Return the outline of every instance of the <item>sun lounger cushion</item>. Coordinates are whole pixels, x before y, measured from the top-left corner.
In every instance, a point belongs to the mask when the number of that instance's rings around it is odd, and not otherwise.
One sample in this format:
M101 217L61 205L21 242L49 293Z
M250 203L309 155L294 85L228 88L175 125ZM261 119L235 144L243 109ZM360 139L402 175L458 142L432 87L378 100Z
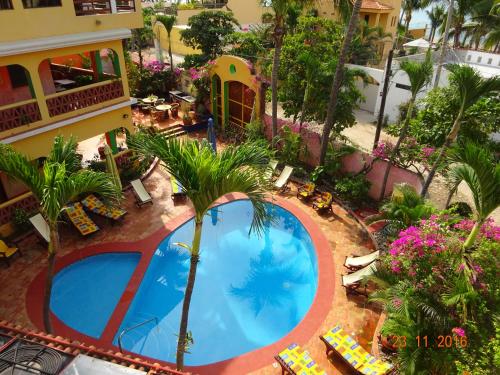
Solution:
M270 180L273 176L275 170L278 164L278 161L274 159L271 159L269 163L264 175L267 180Z
M0 242L0 257L4 257L8 258L14 254L18 251L18 248L13 247L11 248L6 245L1 239Z
M293 172L293 167L289 166L285 166L283 170L278 178L275 183L275 188L280 189L287 185L288 181L290 177Z
M309 183L299 188L299 195L304 198L312 196L314 193L315 188L315 184L313 183Z
M39 213L29 219L32 224L43 239L48 243L50 242L50 230L48 224L40 213Z
M334 350L348 363L355 369L363 374L378 375L382 375L387 373L392 369L392 365L377 359L365 350L360 344L344 331L339 324L322 336L322 339Z
M303 350L299 345L293 343L284 350L280 352L278 356L280 360L284 362L287 366L297 374L312 375L326 374L326 372L321 369L310 356L308 352Z
M345 275L342 276L342 285L345 286L350 286L354 284L359 283L364 277L372 275L376 270L376 267L374 263L371 263L371 264L355 272Z
M85 212L81 203L77 202L73 204L65 207L65 211L69 219L82 235L86 236L99 230L99 228L88 216Z
M364 267L368 265L378 259L380 255L380 251L376 251L369 254L363 256L353 257L347 257L344 265L347 267Z
M174 196L185 195L183 188L179 181L173 176L171 176L170 179L172 191L172 195Z
M95 195L91 194L81 201L84 207L85 207L92 212L110 219L117 220L121 219L128 211L119 208L109 207L105 206L103 202L96 197Z
M130 182L132 187L139 202L141 204L152 202L152 199L150 195L146 190L140 179L137 179Z

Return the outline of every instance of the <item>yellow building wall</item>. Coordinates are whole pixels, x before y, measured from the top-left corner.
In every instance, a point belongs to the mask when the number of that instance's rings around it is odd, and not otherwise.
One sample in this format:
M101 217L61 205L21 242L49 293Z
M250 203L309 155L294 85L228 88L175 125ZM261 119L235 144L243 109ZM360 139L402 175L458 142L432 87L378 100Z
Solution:
M222 113L222 122L221 127L223 128L226 121L226 111L224 107L225 98L229 96L226 92L224 82L237 81L243 83L255 92L255 105L254 112L258 118L261 112L260 103L261 105L261 84L252 73L249 68L247 60L241 58L236 56L228 55L224 55L216 59L214 64L210 70L210 80L215 75L219 76L221 81ZM230 65L234 65L235 69L234 73L231 72ZM214 99L211 94L212 101Z
M136 12L126 13L80 16L76 16L73 0L61 0L61 7L30 8L25 9L21 0L11 0L14 10L0 10L0 42L10 42L20 40L87 32L92 32L122 28L138 28L143 27L141 0L134 0Z
M181 37L180 33L183 28L180 26L174 25L174 26L171 32L172 52L174 54L180 55L197 54L201 53L201 51L187 46L181 41ZM167 31L163 25L159 23L155 23L153 29L156 37L160 43L160 48L162 48L165 57L167 57L169 43Z
M53 130L14 142L12 146L32 159L43 157L48 155L53 144L54 138L58 135L62 135L66 138L74 135L78 142L87 139L120 127L124 127L131 131L133 130L132 120L132 116L130 107L125 107L120 109L115 110Z
M97 43L30 53L26 54L3 57L0 57L0 66L4 66L12 64L18 64L23 66L29 73L31 78L33 89L41 114L42 120L37 122L5 131L0 133L0 139L8 137L31 130L45 126L52 123L93 111L128 100L130 96L121 40ZM56 116L51 117L46 103L46 99L74 92L109 83L110 81L101 82L51 95L45 96L41 81L38 73L38 69L41 62L48 58L81 53L87 51L99 50L106 48L114 49L118 56L121 74L124 95L121 97L93 105L89 107ZM15 103L9 106L0 107L2 109L19 105L21 103Z

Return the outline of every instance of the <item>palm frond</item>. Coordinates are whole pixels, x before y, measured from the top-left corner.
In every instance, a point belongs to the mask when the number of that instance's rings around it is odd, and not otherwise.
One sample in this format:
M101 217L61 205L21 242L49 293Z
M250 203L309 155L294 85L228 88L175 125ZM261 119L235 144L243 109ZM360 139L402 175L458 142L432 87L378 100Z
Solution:
M47 159L48 162L65 163L67 173L74 173L82 168L79 155L76 153L77 147L77 143L75 138L71 137L65 141L63 136L56 136L54 139L54 143L50 153Z
M414 97L425 87L429 84L432 78L433 68L432 62L430 56L430 51L427 51L426 59L422 62L418 62L409 60L405 60L401 62L400 67L409 77L412 95Z

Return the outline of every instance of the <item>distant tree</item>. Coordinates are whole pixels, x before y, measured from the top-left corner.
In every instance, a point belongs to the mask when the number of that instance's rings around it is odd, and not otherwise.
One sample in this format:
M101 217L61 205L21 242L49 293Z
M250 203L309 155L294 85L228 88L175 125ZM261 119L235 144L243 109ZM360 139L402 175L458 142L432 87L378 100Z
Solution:
M359 32L353 39L351 47L350 63L360 65L366 65L369 63L374 64L378 64L380 60L379 49L381 43L385 40L392 38L392 34L384 31L384 29L380 26L371 27L365 21L359 28Z
M445 21L446 17L446 11L443 5L438 5L429 10L431 11L427 10L426 13L429 19L431 28L430 27L430 32L429 41L432 43L434 39L437 28Z
M228 42L228 36L234 32L235 26L239 25L237 20L233 16L231 12L217 11L202 11L202 12L189 18L188 23L189 28L181 31L181 39L187 46L201 50L203 54L211 59L214 59L223 53L223 48Z
M168 43L169 43L168 50L170 62L170 68L173 73L174 68L174 64L173 60L171 44L171 33L174 25L176 21L176 17L174 16L158 15L156 19L158 23L162 24L164 26L167 33Z
M258 59L266 54L267 50L264 46L263 41L257 33L251 32L236 32L230 35L229 40L232 48L227 51L228 54L239 56L255 63Z

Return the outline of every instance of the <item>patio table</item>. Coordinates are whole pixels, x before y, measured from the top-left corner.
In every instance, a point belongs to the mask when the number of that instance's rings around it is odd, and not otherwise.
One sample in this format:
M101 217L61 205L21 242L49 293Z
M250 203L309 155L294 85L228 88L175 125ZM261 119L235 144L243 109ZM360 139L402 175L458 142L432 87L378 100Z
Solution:
M158 100L158 98L154 99L149 98L146 98L142 99L142 102L146 104L153 104L157 102Z
M59 80L54 80L54 82L62 86L67 86L72 85L76 83L76 81L68 79L61 79Z
M155 107L155 108L160 111L167 111L171 109L171 105L166 104L162 104Z

